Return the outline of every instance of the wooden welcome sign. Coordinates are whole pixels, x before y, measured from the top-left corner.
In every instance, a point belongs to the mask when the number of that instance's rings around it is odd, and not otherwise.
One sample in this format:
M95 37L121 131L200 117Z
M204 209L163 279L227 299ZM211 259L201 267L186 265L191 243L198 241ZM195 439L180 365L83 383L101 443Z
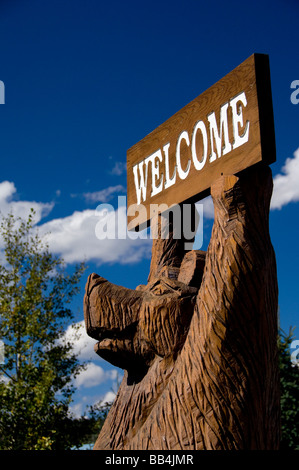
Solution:
M127 151L127 213L129 230L143 228L148 224L152 216L150 208L154 205L160 212L176 204L199 200L208 195L212 184L219 176L236 174L261 161L271 165L276 159L273 115L269 63L268 55L254 54L239 66L183 108L139 142Z

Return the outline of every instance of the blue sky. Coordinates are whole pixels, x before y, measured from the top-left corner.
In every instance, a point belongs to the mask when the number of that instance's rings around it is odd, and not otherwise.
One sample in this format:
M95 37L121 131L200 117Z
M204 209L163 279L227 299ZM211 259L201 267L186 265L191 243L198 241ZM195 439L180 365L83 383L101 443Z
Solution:
M291 83L299 78L298 29L299 5L297 0L206 2L196 0L139 2L135 1L65 0L0 0L0 79L5 83L5 104L0 106L0 209L4 212L13 207L16 213L24 215L30 206L34 206L40 216L39 224L41 233L51 230L50 248L65 259L70 267L76 261L87 259L88 269L82 283L82 291L74 303L75 319L79 323L83 318L82 302L87 275L94 271L117 284L132 288L146 281L150 263L150 240L99 241L95 235L96 217L95 210L99 203L110 203L117 207L117 197L126 195L125 151L255 52L269 54L276 135L277 161L272 166L275 193L270 218L271 238L276 251L279 287L280 322L283 329L298 325L299 205L299 104L291 103ZM102 397L111 389L115 379L115 368L94 356L89 346L84 349L85 356L91 355L93 362L85 381L79 383L76 398L77 409ZM204 221L204 249L208 243L212 220L207 206Z

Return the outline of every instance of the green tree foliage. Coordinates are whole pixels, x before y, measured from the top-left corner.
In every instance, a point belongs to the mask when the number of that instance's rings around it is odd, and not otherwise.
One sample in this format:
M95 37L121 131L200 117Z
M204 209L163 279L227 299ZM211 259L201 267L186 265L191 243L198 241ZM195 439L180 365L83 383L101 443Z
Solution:
M291 361L291 345L294 339L294 329L291 327L289 333L287 334L280 330L279 340L280 376L281 398L281 450L299 450L299 365Z
M34 228L34 211L26 221L11 215L3 218L0 227L0 238L3 249L3 257L0 269L0 339L4 342L5 352L5 363L0 366L0 449L24 450L29 449L66 449L81 445L83 436L90 433L95 419L72 419L68 412L74 391L73 380L85 365L81 365L72 351L73 343L63 340L66 323L71 321L73 316L69 306L73 297L78 291L78 283L85 268L83 264L77 266L71 274L67 273L62 259L53 256Z

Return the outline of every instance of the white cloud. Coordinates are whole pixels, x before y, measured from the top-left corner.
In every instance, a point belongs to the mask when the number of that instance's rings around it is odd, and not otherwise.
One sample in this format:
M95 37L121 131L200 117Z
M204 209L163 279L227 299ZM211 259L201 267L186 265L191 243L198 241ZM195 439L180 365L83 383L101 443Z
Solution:
M96 358L103 363L104 361L96 355L93 348L96 341L88 336L86 332L84 320L73 325L69 325L62 336L57 343L62 344L69 342L73 344L71 354L75 353L80 364L85 363L85 367L73 380L73 386L77 389L76 393L79 401L70 407L70 413L78 417L82 416L87 405L93 403L103 405L107 402L112 402L116 396L117 388L119 384L119 373L117 369L111 368L106 370L102 367L90 359ZM96 400L92 399L91 392L97 396ZM84 390L85 395L82 396L82 390ZM95 389L98 385L100 389ZM92 388L93 391L87 390ZM0 383L1 381L1 373L0 375ZM101 391L99 397L99 390Z
M116 161L114 166L110 172L110 174L118 176L122 175L126 170L127 167L126 162L124 162Z
M95 399L88 395L82 396L78 402L77 403L73 403L69 408L69 410L70 414L78 418L79 418L83 415L86 410L86 406L91 405L103 406L107 403L111 403L115 400L116 396L116 394L112 391L107 391L104 396L100 397L100 400L98 397Z
M78 388L82 387L89 388L98 385L106 380L105 373L104 369L100 366L95 364L96 363L90 362L92 363L88 363L86 369L81 372L75 379L75 384Z
M62 218L52 220L40 226L39 227L39 234L45 235L51 252L62 256L67 263L71 263L92 260L97 264L108 263L132 264L141 260L145 257L149 257L151 252L151 240L147 239L140 239L132 240L126 233L126 211L125 207L120 207L115 211L108 213L106 228L100 211L86 210L80 212L76 211L72 215ZM102 234L104 233L105 239L98 239L95 231L99 232L99 223ZM118 226L126 238L118 239Z
M86 407L86 404L83 402L85 401L80 401L79 403L73 404L69 407L69 414L74 417L76 418L80 418L83 414Z
M16 195L17 191L14 182L4 181L0 183L0 211L2 215L6 215L11 212L17 217L25 218L29 215L31 207L36 211L35 222L37 223L44 217L49 214L52 209L54 205L53 203L44 203L33 201L12 200Z
M61 341L72 342L74 345L72 353L75 353L79 360L82 361L90 360L95 357L94 346L96 341L87 335L85 327L85 323L83 319L83 321L79 322L74 325L69 325Z
M114 400L116 396L116 394L112 391L108 391L105 395L100 401L101 404L103 405L107 403L112 403Z
M46 238L51 252L62 257L66 263L70 263L93 260L96 264L109 263L131 264L140 261L145 257L150 257L151 249L151 239L133 239L131 234L127 235L126 222L126 206L122 206L110 212L106 230L102 223L102 229L107 232L104 239L97 238L96 230L102 217L101 211L88 210L77 211L66 217L53 219L38 226L39 235ZM52 210L54 203L41 203L33 201L18 201L12 200L16 193L16 188L13 182L5 181L0 183L0 211L4 216L11 212L15 215L26 219L32 207L36 213L35 222L36 224ZM121 185L102 190L102 199L107 199L115 191L125 190ZM119 229L123 234L120 240L118 234Z
M5 182L0 183L0 200L1 202L5 202L12 197L12 196L16 191L16 189L14 183L7 181L3 181Z
M214 207L211 195L207 197L197 203L198 204L202 204L203 206L203 218L206 219L213 219L214 217Z
M299 201L299 147L294 153L294 158L288 158L282 168L281 173L274 177L274 186L272 198L271 203L271 209L281 209L285 205L291 202L295 202Z
M84 193L83 195L86 201L91 202L107 202L112 199L113 195L116 193L123 193L127 190L121 185L117 185L115 186L111 186L102 190L94 192Z
M84 320L73 325L69 325L59 343L69 342L73 344L72 353L76 354L77 358L81 363L87 361L86 368L79 373L74 380L75 387L79 388L90 388L104 383L105 382L118 382L118 371L113 368L105 371L101 366L96 364L90 360L96 356L94 349L95 340L89 337L86 332ZM108 401L113 401L115 394L113 386L112 392L108 391L105 396L101 401L105 402ZM103 359L98 358L99 362Z
M81 372L75 379L75 386L79 388L83 387L88 388L96 386L100 384L109 380L114 380L116 377L116 373L117 373L115 369L105 371L102 367L92 362L87 364L86 369Z

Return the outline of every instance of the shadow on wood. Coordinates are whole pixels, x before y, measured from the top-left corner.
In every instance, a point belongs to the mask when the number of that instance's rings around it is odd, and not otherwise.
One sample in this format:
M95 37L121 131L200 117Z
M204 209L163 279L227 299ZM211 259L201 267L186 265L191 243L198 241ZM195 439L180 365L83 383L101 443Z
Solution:
M148 284L133 290L113 285L96 274L89 275L84 302L84 311L87 333L98 341L94 349L104 359L126 370L116 398L95 445L94 449L150 449L154 450L231 449L278 449L280 436L279 415L279 389L277 335L277 301L278 294L275 256L269 233L269 207L272 191L272 175L269 167L259 164L243 172L240 176L222 176L211 188L215 214L213 230L207 252L195 251L184 252L184 239L154 240Z

